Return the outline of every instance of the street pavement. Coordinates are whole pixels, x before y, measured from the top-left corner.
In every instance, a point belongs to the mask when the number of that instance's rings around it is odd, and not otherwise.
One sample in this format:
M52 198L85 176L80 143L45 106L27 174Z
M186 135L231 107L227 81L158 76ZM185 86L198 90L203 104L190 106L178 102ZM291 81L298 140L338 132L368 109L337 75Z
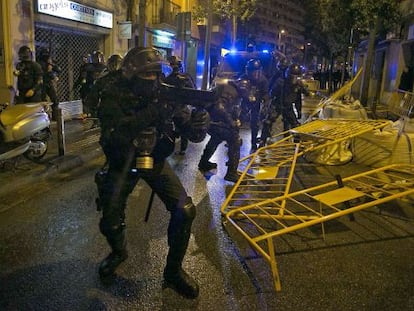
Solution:
M122 268L119 287L111 297L100 297L107 302L103 305L96 304L72 310L270 310L402 310L414 310L414 219L404 213L398 205L382 206L358 213L353 223L346 217L325 225L326 240L322 240L321 228L310 228L306 234L295 234L279 239L276 250L283 291L275 292L272 283L271 271L263 258L252 250L244 239L230 228L221 224L220 207L225 197L231 190L232 184L224 181L225 167L225 147L221 144L212 160L219 164L217 172L202 176L197 170L197 163L205 142L199 144L190 144L186 156L171 155L169 162L176 171L197 206L197 216L193 226L193 235L188 252L186 267L201 285L201 297L194 301L187 301L175 296L168 298L154 294L159 288L146 288L153 286L153 275L149 279L128 281L130 273L140 274L138 270L152 269L163 257L153 252L153 262L142 262L143 266ZM23 159L16 166L0 170L1 185L0 194L12 191L13 187L22 186L39 178L48 178L51 174L67 171L83 165L102 154L98 143L99 129L90 129L90 122L72 120L66 122L65 129L67 147L65 156L58 155L56 140L52 140L48 154L42 163L34 164ZM330 180L340 171L344 177L364 169L352 163L339 166L316 166L304 162L295 179L302 187L309 183L321 183ZM242 156L247 155L249 148L249 129L243 128L241 132L243 137ZM130 291L128 286L143 292L149 291L153 294L139 301L134 301L139 295ZM139 253L141 239L131 241L130 249ZM154 212L149 221L157 227L159 212ZM35 310L47 310L47 303L42 303ZM0 205L0 212L8 207ZM304 110L311 109L305 103ZM56 304L51 310L59 310Z

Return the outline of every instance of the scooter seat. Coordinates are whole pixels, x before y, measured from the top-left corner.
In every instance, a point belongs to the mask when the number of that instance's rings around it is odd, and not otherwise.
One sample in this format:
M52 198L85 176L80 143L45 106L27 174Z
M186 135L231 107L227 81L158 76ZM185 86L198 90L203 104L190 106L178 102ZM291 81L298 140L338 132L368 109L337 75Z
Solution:
M3 110L0 115L0 120L3 125L6 126L13 124L20 120L25 118L38 112L42 112L44 109L44 104L46 103L41 102L40 103L20 104L10 106Z

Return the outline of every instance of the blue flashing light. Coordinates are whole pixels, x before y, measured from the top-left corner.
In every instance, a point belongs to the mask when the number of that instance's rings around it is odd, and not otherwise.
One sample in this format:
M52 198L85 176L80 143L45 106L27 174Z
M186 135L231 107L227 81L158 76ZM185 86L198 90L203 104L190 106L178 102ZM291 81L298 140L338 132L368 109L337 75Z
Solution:
M261 53L269 53L269 50L265 49L261 51L263 52Z
M230 50L230 53L233 54L237 53L237 49L234 49L234 48Z

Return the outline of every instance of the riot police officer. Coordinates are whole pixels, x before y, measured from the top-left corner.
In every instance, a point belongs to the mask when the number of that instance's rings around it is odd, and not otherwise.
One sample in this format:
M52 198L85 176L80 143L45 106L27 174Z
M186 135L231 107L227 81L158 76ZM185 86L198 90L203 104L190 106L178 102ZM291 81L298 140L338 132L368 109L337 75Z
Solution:
M80 95L87 114L91 114L93 112L89 111L88 112L88 108L85 104L85 100L96 80L103 75L105 70L106 70L105 59L104 55L101 51L97 50L92 53L88 60L88 64L83 64L81 67L80 75L78 79L78 83L76 83L80 85Z
M59 79L58 77L61 71L61 69L58 65L54 63L49 50L43 47L39 52L38 57L38 62L41 66L43 71L43 77L42 100L46 101L48 96L53 105L52 106L52 119L55 120L57 119L57 114L59 102L57 91L57 84Z
M164 79L165 83L179 87L196 88L194 81L190 74L183 72L182 61L176 56L172 56L168 58L173 71L171 74ZM181 136L180 141L180 149L178 153L180 155L184 155L188 146L188 140L177 131L177 137ZM187 105L183 102L178 104ZM185 109L185 107L182 108Z
M262 66L260 60L256 59L250 59L245 66L245 74L240 77L237 82L241 90L243 98L242 106L244 105L245 109L244 110L250 113L251 144L251 151L256 151L258 146L258 140L257 138L261 121L261 108L267 106L269 101L269 93L268 95L269 84L267 79L262 72Z
M99 226L101 232L107 239L112 251L101 263L99 269L100 276L104 278L113 275L116 269L127 257L125 230L125 210L128 197L141 177L147 183L163 202L171 215L168 230L168 241L169 249L164 274L164 286L172 288L185 297L196 298L199 291L197 283L183 270L182 264L189 241L192 223L196 213L195 207L175 173L165 159L173 152L174 146L173 120L174 108L159 99L158 85L164 70L170 68L162 59L161 54L157 49L137 47L130 50L125 56L120 70L108 73L105 87L100 92L99 98L100 102L98 115L101 123L101 134L100 143L108 161L108 169L97 172L96 179L99 194L98 205L103 213ZM184 124L174 124L186 129L190 140L198 141L206 136L208 113L194 115Z
M32 60L32 53L31 49L27 46L21 46L18 51L19 62L17 64L13 75L17 76L17 82L18 96L16 96L16 104L34 102L40 102L42 99L42 94L43 72L41 66L36 62Z
M271 136L271 131L272 125L281 113L282 116L283 126L283 130L286 131L301 124L297 120L301 118L302 100L302 94L309 94L306 87L301 80L302 72L300 65L293 63L285 71L284 75L277 79L271 91L272 99L272 106L264 122L261 140L264 145L266 142L267 138ZM294 105L296 111L296 115L293 106Z
M118 54L112 54L108 59L107 66L106 68L100 77L98 77L85 97L83 104L85 109L93 119L92 128L99 126L98 111L99 106L100 102L100 97L104 88L106 88L107 83L113 78L108 74L116 71L121 68L123 58Z
M240 96L237 85L235 83L229 82L229 84L221 85L222 89L220 96L213 106L208 109L211 120L208 132L211 137L206 145L198 165L198 168L203 172L217 168L217 164L209 161L209 160L216 150L219 144L226 140L227 144L228 150L227 172L223 179L232 182L236 182L239 177L237 173L237 169L240 158L240 153L241 139L239 134L239 130L241 123L239 118L240 116Z
M272 99L272 93L275 83L279 78L283 78L285 75L285 73L290 64L287 58L286 57L282 57L284 58L279 59L276 66L276 71L273 75L269 81L269 90L270 96Z

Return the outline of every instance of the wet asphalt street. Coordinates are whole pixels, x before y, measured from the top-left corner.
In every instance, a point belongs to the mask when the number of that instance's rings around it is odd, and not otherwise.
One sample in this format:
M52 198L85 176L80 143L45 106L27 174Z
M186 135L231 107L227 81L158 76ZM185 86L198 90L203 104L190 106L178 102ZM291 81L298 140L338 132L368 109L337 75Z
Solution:
M358 213L353 223L346 216L325 225L326 241L322 240L321 228L308 228L306 234L299 232L281 237L275 244L282 285L282 292L274 292L269 266L259 254L255 253L241 237L230 228L227 232L221 221L220 206L233 184L222 180L225 173L225 147L221 144L213 159L218 165L218 171L205 177L196 169L204 144L190 144L186 156L172 155L169 160L198 208L184 267L200 283L200 297L194 300L183 299L170 289L163 290L161 278L167 251L166 235L169 216L159 199L155 198L148 223L144 221L150 191L146 184L139 183L129 199L127 213L127 234L129 257L120 267L113 284L101 284L97 272L98 263L108 254L108 246L98 230L99 214L95 208L96 189L93 180L95 172L104 161L99 157L72 171L57 173L23 188L16 188L1 194L2 208L0 215L0 310L224 310L357 310L414 310L414 218L410 217L395 203ZM327 181L339 171L345 176L356 170L352 163L342 166L316 168L308 163L303 163L295 180L299 187L312 182ZM242 152L243 156L250 147L246 133ZM0 172L2 182L13 182L13 178Z

